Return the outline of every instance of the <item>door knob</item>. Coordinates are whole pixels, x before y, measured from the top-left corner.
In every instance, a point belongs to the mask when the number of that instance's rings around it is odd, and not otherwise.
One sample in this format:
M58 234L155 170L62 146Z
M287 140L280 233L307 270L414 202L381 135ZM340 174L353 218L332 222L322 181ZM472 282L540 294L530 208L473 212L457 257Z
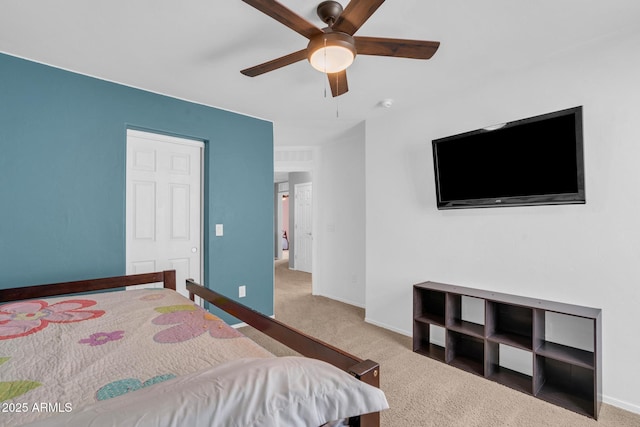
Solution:
M191 250L192 253L196 253L197 252L197 248L196 247L192 247Z

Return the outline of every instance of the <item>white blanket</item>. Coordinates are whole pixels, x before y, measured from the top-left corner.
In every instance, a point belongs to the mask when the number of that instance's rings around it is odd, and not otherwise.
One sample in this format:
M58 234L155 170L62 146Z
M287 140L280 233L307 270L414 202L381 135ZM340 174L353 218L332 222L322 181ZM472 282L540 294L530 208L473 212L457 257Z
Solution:
M154 385L127 396L122 396L84 407L77 411L60 415L35 423L30 427L54 427L77 426L108 427L174 427L191 426L236 427L319 426L328 421L345 418L388 408L387 402L382 391L358 380L329 364L313 359L294 357L263 359L242 359Z

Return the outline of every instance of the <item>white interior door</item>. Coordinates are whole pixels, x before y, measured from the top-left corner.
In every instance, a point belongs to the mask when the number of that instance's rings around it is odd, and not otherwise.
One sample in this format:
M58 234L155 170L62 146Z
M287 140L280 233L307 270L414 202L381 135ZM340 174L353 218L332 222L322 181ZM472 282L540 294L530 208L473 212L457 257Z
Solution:
M172 269L176 270L177 291L188 297L184 280L191 278L201 283L202 257L201 209L202 203L202 162L203 142L132 130L127 130L126 208L126 263L127 275Z
M312 272L312 242L313 238L312 231L312 183L297 184L294 187L295 209L294 228L295 226L294 267L297 270L304 271L310 273Z

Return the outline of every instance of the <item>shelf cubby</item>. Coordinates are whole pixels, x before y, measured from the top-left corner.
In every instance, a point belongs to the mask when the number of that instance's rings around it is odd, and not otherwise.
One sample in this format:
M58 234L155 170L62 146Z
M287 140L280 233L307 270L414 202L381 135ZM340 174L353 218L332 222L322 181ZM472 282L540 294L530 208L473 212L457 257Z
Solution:
M422 292L414 292L414 319L417 321L445 326L445 300L446 294L443 292L429 290Z
M448 329L447 333L446 352L446 359L447 363L469 372L482 376L484 375L484 343L482 339L454 331Z
M537 354L536 359L534 388L536 396L544 400L566 408L578 413L591 417L597 417L598 406L595 391L595 375L594 370L542 356Z
M540 355L589 369L594 369L596 364L596 354L594 350L594 340L596 324L595 320L587 317L574 316L553 312L546 312L542 310L536 310L536 341L534 345L536 353ZM551 323L551 327L547 328L547 323ZM580 333L575 333L577 328Z
M487 336L490 340L523 349L532 350L533 346L533 309L531 308L492 301L487 301L487 319L486 323L487 331Z
M484 326L484 319L482 319L482 324L478 322L474 322L470 320L470 316L467 316L463 309L463 300L470 301L481 301L480 299L468 297L456 294L446 294L446 301L445 309L446 313L446 319L445 323L447 328L462 333L480 338L484 338L485 327ZM484 309L482 317L484 318Z
M486 346L485 372L487 378L494 381L527 394L533 394L532 375L519 371L515 369L511 369L501 364L501 356L500 349L503 344L495 342L487 341ZM524 353L528 353L528 362L532 370L533 362L533 354L529 352ZM525 352L523 350L518 351Z
M435 326L424 322L414 320L413 346L413 350L418 353L423 355L440 361L445 363L445 347L433 342L431 335L431 328ZM439 327L436 324L435 327Z
M432 282L414 284L414 325L413 348L416 352L584 415L597 419L602 401L601 310L592 308Z
M415 352L424 356L443 362L445 361L445 351L444 347L431 343L429 343L419 348Z

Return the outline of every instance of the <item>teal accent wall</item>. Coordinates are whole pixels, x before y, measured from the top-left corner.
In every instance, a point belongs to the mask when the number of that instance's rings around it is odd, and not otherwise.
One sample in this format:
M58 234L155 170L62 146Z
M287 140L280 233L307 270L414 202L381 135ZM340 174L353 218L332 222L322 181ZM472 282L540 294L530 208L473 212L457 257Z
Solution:
M125 274L125 177L126 131L128 127L205 140L205 285L236 298L238 284L247 285L247 296L243 302L266 314L273 315L273 125L269 122L104 81L6 55L0 53L0 288ZM214 237L215 223L224 223L224 237Z

